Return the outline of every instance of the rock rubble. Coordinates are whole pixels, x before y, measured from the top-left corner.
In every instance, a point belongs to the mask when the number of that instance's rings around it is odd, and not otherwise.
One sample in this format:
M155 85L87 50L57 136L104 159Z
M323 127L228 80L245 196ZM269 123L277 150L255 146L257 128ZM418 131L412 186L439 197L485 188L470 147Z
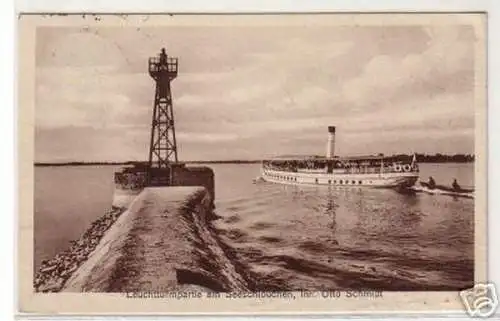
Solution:
M70 242L71 246L66 250L58 254L52 260L43 260L39 269L34 278L34 288L36 292L59 292L70 277L95 249L106 232L125 210L125 208L112 207L112 209L96 220L91 225L78 240Z

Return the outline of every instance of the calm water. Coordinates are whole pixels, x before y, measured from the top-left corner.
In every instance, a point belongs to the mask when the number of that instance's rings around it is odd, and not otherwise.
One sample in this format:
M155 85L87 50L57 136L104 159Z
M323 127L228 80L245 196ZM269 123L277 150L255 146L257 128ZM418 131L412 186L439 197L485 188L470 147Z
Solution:
M455 289L469 286L473 278L473 222L474 200L424 194L406 195L390 190L362 188L333 188L326 186L296 186L265 183L253 184L251 180L259 174L259 164L244 165L210 165L215 171L216 185L216 213L223 218L214 222L222 240L236 250L237 259L268 286L293 289L348 288L425 289ZM112 176L116 167L37 167L35 173L35 267L43 258L49 258L68 246L69 241L78 237L92 221L110 207L113 189ZM462 186L474 186L473 164L421 164L421 177L433 176L438 184L449 184L456 177Z
M78 238L89 226L95 219L104 214L105 211L111 208L112 198L114 188L113 179L113 172L118 167L108 166L104 167L84 166L76 166L72 167L35 167L35 187L34 242L35 253L34 260L36 270L41 260L51 258L69 246L68 242Z

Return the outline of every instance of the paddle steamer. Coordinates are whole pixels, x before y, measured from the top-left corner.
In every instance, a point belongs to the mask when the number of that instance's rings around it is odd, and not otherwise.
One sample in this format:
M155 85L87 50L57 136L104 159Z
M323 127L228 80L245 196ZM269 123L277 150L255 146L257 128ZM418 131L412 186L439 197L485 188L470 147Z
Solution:
M342 186L365 186L381 188L408 188L414 185L419 176L419 170L415 155L411 156L385 156L381 155L373 156L339 157L333 155L335 147L335 126L328 126L328 140L326 157L280 157L262 161L261 179L269 182L287 184L329 185Z

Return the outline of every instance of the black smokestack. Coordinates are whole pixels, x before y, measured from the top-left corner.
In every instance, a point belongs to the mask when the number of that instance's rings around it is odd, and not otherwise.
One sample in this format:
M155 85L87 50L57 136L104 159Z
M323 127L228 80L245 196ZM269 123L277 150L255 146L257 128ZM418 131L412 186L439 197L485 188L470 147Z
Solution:
M334 157L335 149L335 133L336 127L334 126L328 126L328 139L327 144L326 157L328 158L332 158Z

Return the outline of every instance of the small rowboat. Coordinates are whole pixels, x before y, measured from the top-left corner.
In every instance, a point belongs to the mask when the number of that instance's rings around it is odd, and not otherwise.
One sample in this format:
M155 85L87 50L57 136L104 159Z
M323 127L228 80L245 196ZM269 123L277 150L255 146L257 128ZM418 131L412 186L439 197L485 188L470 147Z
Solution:
M473 193L474 191L474 189L465 189L463 188L455 189L451 187L442 185L436 185L434 189L436 189L449 192L458 193ZM429 189L432 189L427 182L420 182L421 185Z
M433 188L430 187L428 183L424 182L420 182L420 186L416 185L411 189L417 192L423 192L428 194L437 195L445 195L457 197L474 198L474 189L463 189L465 188L455 189L447 186L441 185L437 185Z

